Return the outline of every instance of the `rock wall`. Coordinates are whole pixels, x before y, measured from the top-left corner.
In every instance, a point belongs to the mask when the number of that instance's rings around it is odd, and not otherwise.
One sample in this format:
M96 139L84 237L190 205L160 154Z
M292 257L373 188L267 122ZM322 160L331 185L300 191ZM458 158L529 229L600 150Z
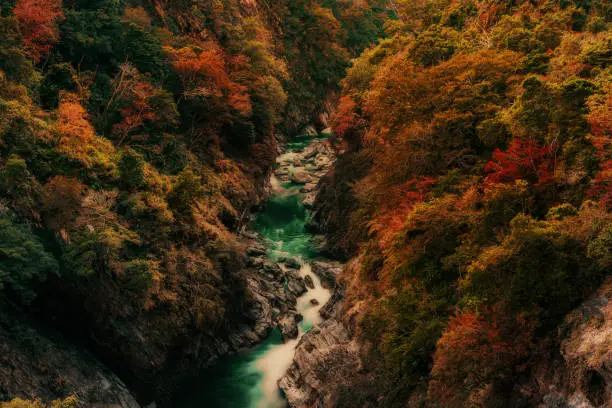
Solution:
M11 399L18 396L23 398L51 400L63 397L68 393L73 394L79 398L81 406L96 408L100 407L125 408L139 408L140 406L123 382L96 359L81 348L70 344L64 339L56 334L46 332L44 328L37 328L22 312L3 301L0 305L4 313L0 314L0 400Z
M612 406L612 278L609 278L592 297L568 314L558 329L550 355L542 357L532 370L528 382L518 385L515 400L530 400L544 408L596 408Z

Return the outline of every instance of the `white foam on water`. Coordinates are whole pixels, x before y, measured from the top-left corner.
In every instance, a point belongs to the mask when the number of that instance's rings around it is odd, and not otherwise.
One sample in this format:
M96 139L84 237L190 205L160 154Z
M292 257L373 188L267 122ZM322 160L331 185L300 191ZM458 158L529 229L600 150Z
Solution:
M307 290L304 294L297 299L297 312L303 316L303 320L299 326L298 338L273 347L253 363L263 373L263 379L261 383L262 398L258 404L258 408L282 408L286 407L286 402L282 397L277 384L279 379L284 375L291 365L296 347L300 339L309 328L318 326L323 320L319 313L324 304L331 298L331 291L322 287L319 277L312 273L311 264L304 264L299 271L300 277L310 276L314 284L314 289ZM311 304L311 299L316 299L319 303L316 305Z

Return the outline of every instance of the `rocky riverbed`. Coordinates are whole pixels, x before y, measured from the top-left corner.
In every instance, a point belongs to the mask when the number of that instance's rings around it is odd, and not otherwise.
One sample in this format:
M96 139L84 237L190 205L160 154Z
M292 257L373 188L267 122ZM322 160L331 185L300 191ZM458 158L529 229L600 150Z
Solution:
M228 406L251 407L283 407L288 404L278 388L284 384L280 380L289 370L304 335L322 328L325 319L333 315L334 307L340 295L336 281L342 265L334 261L320 258L316 245L323 241L322 237L316 237L306 228L311 216L309 209L314 201L318 182L328 171L334 160L334 151L324 138L312 138L291 143L277 159L277 165L269 183L270 196L264 209L256 214L249 231L241 233L241 239L246 249L247 267L243 272L247 302L246 313L255 324L236 331L231 337L226 354L238 353L210 367L189 396L175 405L182 407L196 407L205 402L219 408Z

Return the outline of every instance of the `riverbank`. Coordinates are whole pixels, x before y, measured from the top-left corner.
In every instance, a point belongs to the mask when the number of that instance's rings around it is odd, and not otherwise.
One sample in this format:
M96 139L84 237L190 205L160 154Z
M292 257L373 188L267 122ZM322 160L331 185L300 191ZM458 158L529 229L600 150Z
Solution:
M325 137L312 137L307 139L294 141L286 146L285 150L277 159L277 166L270 180L270 196L264 209L256 215L250 231L242 234L248 248L247 292L255 322L254 333L265 338L253 348L240 350L207 369L199 378L191 389L182 395L176 406L187 408L200 406L204 403L217 407L254 407L275 408L287 405L277 384L293 364L295 351L304 335L312 330L317 330L329 314L330 300L334 300L335 276L342 269L339 263L319 257L318 248L323 240L307 230L318 181L328 171L334 160L334 152Z

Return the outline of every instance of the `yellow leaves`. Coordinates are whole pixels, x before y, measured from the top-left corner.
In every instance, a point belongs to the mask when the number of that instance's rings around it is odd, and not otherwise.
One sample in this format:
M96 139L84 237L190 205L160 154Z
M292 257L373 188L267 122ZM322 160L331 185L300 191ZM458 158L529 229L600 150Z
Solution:
M69 93L63 93L58 109L57 114L56 130L59 136L57 149L70 158L79 161L87 168L101 168L108 171L115 167L111 156L116 152L110 141L97 136L92 126L87 119L88 114L79 101L76 95Z
M44 403L39 399L31 401L18 398L12 399L11 401L0 403L0 408L77 408L79 401L76 396L70 396L61 400L55 400L48 403Z
M151 18L145 9L141 6L133 7L127 6L122 17L122 21L129 22L135 24L144 29L148 29L151 28Z

